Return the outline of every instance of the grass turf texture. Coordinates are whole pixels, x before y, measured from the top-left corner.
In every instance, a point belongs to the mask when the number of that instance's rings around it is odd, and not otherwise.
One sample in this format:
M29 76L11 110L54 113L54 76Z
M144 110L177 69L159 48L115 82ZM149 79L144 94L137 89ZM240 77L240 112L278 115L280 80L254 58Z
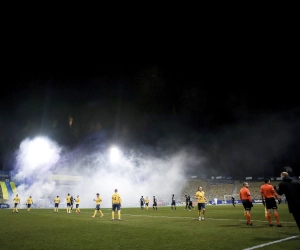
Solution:
M231 249L244 249L294 236L299 236L293 239L265 246L261 249L299 249L300 244L299 231L293 218L288 212L287 204L280 204L278 210L283 228L276 227L276 222L272 215L274 227L269 227L265 218L263 205L255 204L251 212L252 220L255 226L247 226L242 205L232 206L207 206L205 221L198 221L197 210L187 211L182 206L173 211L168 207L159 207L156 213L150 206L148 211L137 208L122 208L122 221L117 221L117 213L115 213L115 221L111 222L111 209L102 207L103 219L98 212L96 218L91 218L95 209L81 209L80 215L74 212L67 214L65 208L60 208L58 213L53 213L53 209L33 209L29 212L25 209L19 209L19 213L12 213L12 209L0 209L1 230L0 237L0 249L7 249L103 249Z

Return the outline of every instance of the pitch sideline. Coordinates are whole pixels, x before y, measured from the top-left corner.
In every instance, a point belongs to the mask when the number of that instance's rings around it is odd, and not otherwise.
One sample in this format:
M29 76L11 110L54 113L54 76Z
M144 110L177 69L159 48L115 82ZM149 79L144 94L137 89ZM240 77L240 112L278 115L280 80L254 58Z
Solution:
M259 245L248 248L242 249L245 250L251 250L261 248L265 246L266 246L278 243L289 240L300 237L299 235L295 236L292 236L284 239L278 240L272 242L266 243Z

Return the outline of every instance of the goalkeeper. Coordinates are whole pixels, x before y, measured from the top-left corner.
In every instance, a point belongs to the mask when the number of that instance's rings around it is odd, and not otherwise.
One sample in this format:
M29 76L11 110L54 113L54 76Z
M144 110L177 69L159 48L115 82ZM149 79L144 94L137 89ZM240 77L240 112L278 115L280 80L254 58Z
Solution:
M273 226L272 221L271 214L271 210L273 210L273 213L276 220L277 226L278 227L282 227L281 223L280 222L279 215L277 211L277 204L275 198L278 200L278 204L282 203L281 202L281 199L279 198L277 193L275 192L274 188L270 183L270 179L266 179L265 182L266 183L262 185L260 189L262 201L264 206L266 207L267 214L266 215L266 219L268 220L269 224L269 226Z

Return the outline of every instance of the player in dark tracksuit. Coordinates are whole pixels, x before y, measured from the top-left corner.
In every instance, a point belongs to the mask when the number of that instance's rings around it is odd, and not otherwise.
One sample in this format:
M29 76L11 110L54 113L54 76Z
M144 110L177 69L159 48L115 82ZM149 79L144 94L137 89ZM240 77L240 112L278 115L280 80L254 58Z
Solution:
M176 211L176 203L175 198L173 193L171 200L171 207L172 211L174 208Z
M156 200L155 196L153 196L153 210L156 211L157 211L157 198Z
M185 195L185 199L186 205L185 210L188 208L189 204L189 199L187 195Z
M140 205L141 209L144 209L144 204L145 200L144 200L143 196L141 196L140 201Z
M192 202L193 204L193 202L190 196L188 196L189 202L189 210L191 210L191 208L195 209L193 206Z
M73 196L71 196L70 201L70 210L72 210L74 202L75 198L74 200Z
M235 199L232 195L231 199L232 201L232 205L235 207L236 202L235 204Z

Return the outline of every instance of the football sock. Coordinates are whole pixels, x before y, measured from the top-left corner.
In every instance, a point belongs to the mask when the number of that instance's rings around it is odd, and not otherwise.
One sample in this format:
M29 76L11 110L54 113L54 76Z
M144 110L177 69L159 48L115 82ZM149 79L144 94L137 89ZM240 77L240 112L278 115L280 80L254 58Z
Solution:
M118 210L118 219L121 219L121 212L122 211Z
M112 211L112 219L114 219L114 211Z
M279 214L276 212L274 212L274 216L276 220L277 224L277 225L281 225L280 224Z
M246 216L248 224L251 224L251 217L249 213L247 213Z
M270 225L271 224L272 224L271 214L267 212L267 219Z
M103 215L103 214L101 210L99 210L99 211L101 215L102 217Z

